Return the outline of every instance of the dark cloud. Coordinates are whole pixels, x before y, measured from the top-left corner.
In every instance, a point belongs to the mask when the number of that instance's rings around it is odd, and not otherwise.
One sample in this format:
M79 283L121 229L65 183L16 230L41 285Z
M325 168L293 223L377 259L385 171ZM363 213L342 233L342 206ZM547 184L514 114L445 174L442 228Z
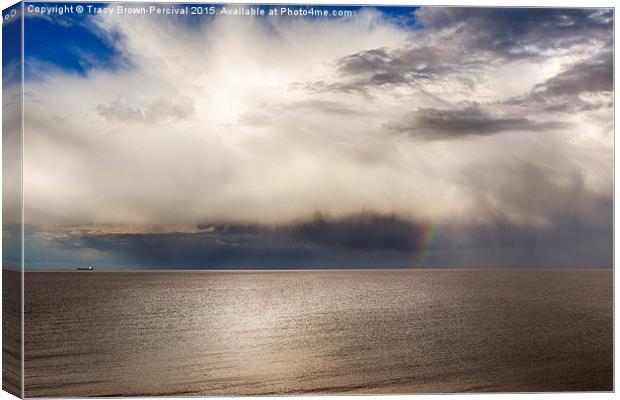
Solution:
M101 104L96 107L97 113L108 121L118 121L128 123L158 123L182 120L188 119L194 115L195 111L194 101L187 97L181 97L173 99L163 98L159 98L152 101L142 108L134 105L125 97L120 97L108 104Z
M578 46L611 49L612 41L613 10L605 9L473 8L435 7L422 7L416 11L416 24L423 29L413 35L408 46L398 49L377 48L349 55L337 61L338 69L343 81L317 85L324 90L367 93L369 89L390 85L413 85L434 79L471 72L482 66L521 59L543 59ZM431 41L433 46L421 44Z
M393 214L385 214L366 212L355 213L343 217L335 218L317 212L311 219L280 225L275 225L208 223L198 224L199 229L208 234L229 237L236 234L243 238L252 235L260 235L280 238L279 240L292 240L304 246L310 245L328 248L352 250L392 250L414 252L420 248L425 225Z
M545 96L575 96L584 93L609 92L613 91L613 52L605 51L588 60L576 64L541 84L537 85L533 90L536 95Z
M388 123L386 127L394 131L406 134L412 137L428 140L438 140L456 138L471 135L488 135L512 131L557 129L566 125L560 122L537 122L521 116L496 116L482 109L478 104L473 103L457 109L423 108L405 115L401 120Z
M413 85L455 72L463 71L475 64L474 60L466 57L460 57L451 49L439 46L435 47L423 47L399 49L392 49L380 48L364 51L346 56L337 61L338 71L345 81L319 85L325 90L348 92L366 92L369 88L396 85Z
M438 47L422 47L413 49L399 49L390 51L384 48L369 50L347 56L338 61L340 73L344 75L367 75L366 84L379 86L387 84L402 83L418 79L431 78L435 76L452 70L450 63L455 59Z
M558 74L535 86L529 93L506 100L504 104L522 106L550 112L571 112L586 111L603 107L612 107L613 79L613 52L605 50L586 60L573 64ZM585 100L579 96L588 94L606 94L610 98L606 101Z
M396 216L371 213L359 213L340 218L330 218L320 214L309 220L280 226L268 225L224 223L203 223L198 225L200 232L190 233L173 232L169 233L105 233L77 232L67 235L59 235L46 244L71 250L94 249L104 255L107 260L114 259L111 254L120 255L122 265L155 267L248 268L280 268L309 267L320 268L393 266L398 267L411 266L412 255L416 254L421 247L423 225Z
M393 215L385 215L373 213L360 213L332 220L318 213L313 220L295 225L290 229L294 236L323 246L341 248L352 250L393 250L413 252L418 251L422 245L422 238L424 230L424 226Z
M447 41L453 41L469 53L484 52L506 59L516 59L545 57L548 52L555 52L581 45L611 44L613 28L613 9L509 8L481 8L423 7L416 11L416 23L435 34L439 31L450 30L443 38Z
M392 61L392 58L387 49L383 48L378 49L373 49L350 55L339 60L339 68L341 72L346 73L359 74L361 73L374 72L378 70L386 70Z

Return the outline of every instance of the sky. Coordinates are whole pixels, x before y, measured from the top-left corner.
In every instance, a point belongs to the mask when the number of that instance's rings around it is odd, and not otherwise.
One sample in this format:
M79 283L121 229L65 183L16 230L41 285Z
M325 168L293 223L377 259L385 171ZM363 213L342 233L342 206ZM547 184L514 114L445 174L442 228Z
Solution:
M24 148L25 246L26 268L70 268L79 265L113 268L332 268L470 267L609 268L613 263L613 10L603 9L403 7L347 7L354 15L335 17L132 15L65 14L61 16L25 13ZM6 92L19 86L6 61L3 66ZM18 233L15 221L5 220L4 236ZM18 106L5 100L6 111Z

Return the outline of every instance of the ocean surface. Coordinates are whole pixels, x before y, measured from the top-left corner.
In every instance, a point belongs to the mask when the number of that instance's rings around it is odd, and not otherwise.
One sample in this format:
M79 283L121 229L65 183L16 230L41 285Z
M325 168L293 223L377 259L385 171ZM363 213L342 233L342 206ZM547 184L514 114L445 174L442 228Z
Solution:
M613 289L612 270L583 271L413 270L218 272L26 272L25 277L25 396L202 395L332 393L406 393L612 390L612 305Z

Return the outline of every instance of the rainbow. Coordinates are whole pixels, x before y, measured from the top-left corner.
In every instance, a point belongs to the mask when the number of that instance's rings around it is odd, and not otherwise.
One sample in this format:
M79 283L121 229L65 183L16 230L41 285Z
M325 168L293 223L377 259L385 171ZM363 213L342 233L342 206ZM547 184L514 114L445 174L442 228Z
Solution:
M417 253L415 257L415 266L421 266L424 261L433 242L439 235L441 230L441 227L439 223L429 223L424 225L419 234L418 241L420 244L420 249Z

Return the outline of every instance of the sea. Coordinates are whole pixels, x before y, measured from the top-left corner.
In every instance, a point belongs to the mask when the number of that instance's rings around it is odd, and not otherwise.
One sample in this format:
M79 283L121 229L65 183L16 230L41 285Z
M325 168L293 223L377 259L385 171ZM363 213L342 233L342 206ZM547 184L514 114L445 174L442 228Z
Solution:
M613 270L452 270L375 270L196 271L101 271L25 272L25 308L25 396L32 397L236 395L444 393L482 392L613 391Z

